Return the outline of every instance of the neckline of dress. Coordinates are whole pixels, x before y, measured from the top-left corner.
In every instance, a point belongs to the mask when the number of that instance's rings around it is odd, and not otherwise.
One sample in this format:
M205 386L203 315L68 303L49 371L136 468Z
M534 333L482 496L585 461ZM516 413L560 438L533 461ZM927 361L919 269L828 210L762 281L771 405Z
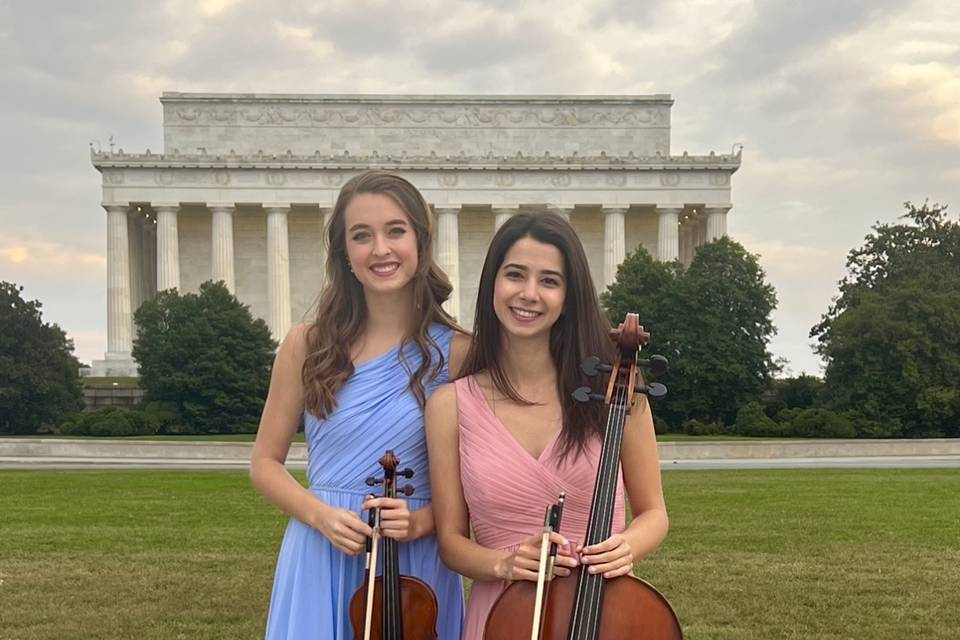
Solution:
M548 453L552 452L562 432L562 427L556 431L538 457L522 445L516 437L497 415L493 410L476 379L474 374L469 377L469 384L474 387L473 393L475 393L480 401L484 410L495 423L508 437L511 442L531 460L541 464L548 458Z

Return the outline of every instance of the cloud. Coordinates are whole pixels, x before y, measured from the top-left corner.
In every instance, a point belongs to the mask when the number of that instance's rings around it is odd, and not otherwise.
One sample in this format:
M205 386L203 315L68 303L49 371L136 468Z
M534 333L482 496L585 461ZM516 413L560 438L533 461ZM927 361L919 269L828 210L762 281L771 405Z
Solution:
M904 200L934 199L960 208L960 172L955 165L960 132L960 5L940 0L691 0L684 2L617 0L550 1L436 0L400 5L382 0L294 1L270 5L250 0L168 0L152 3L80 3L63 1L46 3L0 3L0 81L6 90L0 108L0 144L9 151L0 162L0 277L17 279L45 303L45 313L90 345L101 339L98 358L105 348L105 223L97 172L90 166L88 145L93 139L106 148L109 135L128 152L162 148L161 91L332 93L497 93L600 94L671 93L676 101L672 112L674 152L728 151L734 142L745 143L742 169L734 176L730 231L760 258L780 296L775 351L808 371L817 369L807 335L835 291L847 251L860 243L874 221L895 219Z
M105 282L106 258L103 254L82 252L58 242L38 240L6 240L0 240L0 266L5 276L19 280L37 278L75 283L82 280L91 282L95 279L98 285Z

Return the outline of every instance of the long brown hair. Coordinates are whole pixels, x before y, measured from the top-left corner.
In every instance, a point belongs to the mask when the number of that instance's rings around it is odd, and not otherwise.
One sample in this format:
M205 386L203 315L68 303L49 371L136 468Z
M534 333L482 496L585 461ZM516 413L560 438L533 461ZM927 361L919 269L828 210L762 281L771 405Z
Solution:
M429 333L430 324L436 323L460 331L452 317L444 311L441 305L452 293L452 285L433 259L433 222L427 203L414 185L400 176L379 170L368 170L352 178L342 187L326 230L327 253L326 266L326 283L317 302L317 316L307 330L307 353L302 370L305 409L321 418L329 415L336 407L336 393L343 386L354 371L350 350L365 329L368 312L362 286L347 268L345 209L357 194L381 194L391 198L408 216L417 239L418 265L412 281L414 303L418 311L415 327L410 328L403 342L414 341L422 357L415 371L407 363L404 348L400 350L401 362L410 375L409 387L422 407L425 403L424 376L435 379L444 366L444 354ZM438 357L431 358L431 351Z
M495 312L493 298L496 278L508 251L519 240L526 237L556 247L563 257L566 292L561 315L551 329L549 341L550 354L557 371L557 388L562 408L561 457L573 451L582 452L589 436L603 432L603 408L599 402L578 403L570 396L577 387L591 384L579 367L583 358L594 355L609 363L614 358L614 346L609 336L610 324L601 309L591 277L583 246L569 222L560 216L550 213L516 214L502 225L492 239L482 270L477 301L473 337L460 374L464 376L486 370L497 390L514 401L524 404L533 404L521 397L501 365L501 325Z

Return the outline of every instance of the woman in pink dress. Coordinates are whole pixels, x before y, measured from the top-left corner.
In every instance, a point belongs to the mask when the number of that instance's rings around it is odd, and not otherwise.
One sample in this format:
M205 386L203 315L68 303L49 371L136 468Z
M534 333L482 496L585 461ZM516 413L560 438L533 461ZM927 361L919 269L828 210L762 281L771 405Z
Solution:
M610 362L614 357L609 324L600 308L582 246L567 220L552 214L519 214L503 225L493 238L482 270L472 342L458 381L439 388L427 403L426 420L434 514L441 557L447 566L474 581L469 600L463 639L480 640L491 606L512 580L536 580L544 510L563 490L566 494L561 531L552 535L562 550L556 564L557 575L567 575L580 564L609 578L630 573L635 562L657 547L666 535L668 527L651 413L645 399L639 399L625 425L613 534L600 544L583 548L606 417L601 403L578 404L570 395L575 388L590 383L578 367L582 359L594 354ZM623 488L630 498L632 521L625 523Z

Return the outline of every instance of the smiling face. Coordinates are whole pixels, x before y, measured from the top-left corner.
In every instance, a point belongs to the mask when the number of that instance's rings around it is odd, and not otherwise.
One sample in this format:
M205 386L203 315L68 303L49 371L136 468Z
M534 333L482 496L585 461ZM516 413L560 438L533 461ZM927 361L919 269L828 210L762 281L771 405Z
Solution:
M523 237L516 241L507 252L496 276L493 296L494 310L505 334L520 337L531 337L543 334L549 336L550 330L562 313L566 294L566 280L563 257L559 249L553 245L540 242L529 237Z
M408 286L416 273L419 260L416 234L408 216L400 206L389 196L377 193L362 193L356 195L348 204L344 212L347 260L355 276L366 291L383 293L396 292Z

